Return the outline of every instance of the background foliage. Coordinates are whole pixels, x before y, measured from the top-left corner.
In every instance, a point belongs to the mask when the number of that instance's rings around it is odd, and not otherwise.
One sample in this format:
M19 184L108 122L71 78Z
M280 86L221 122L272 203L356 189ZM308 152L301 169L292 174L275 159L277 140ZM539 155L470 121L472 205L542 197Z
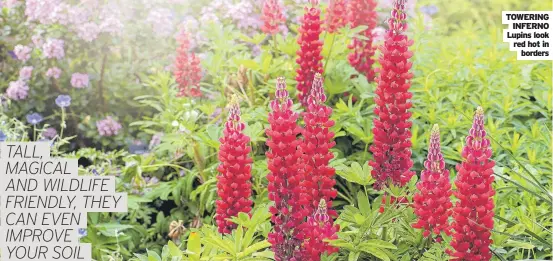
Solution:
M267 207L265 146L268 106L277 76L285 76L294 87L297 17L302 11L302 1L286 1L289 33L268 40L248 18L260 13L258 4L244 0L227 5L206 1L180 4L175 1L111 1L121 12L122 31L118 35L100 34L92 43L82 40L68 27L27 21L23 5L2 9L0 17L0 88L3 92L17 76L22 64L8 54L18 44L30 44L36 32L64 39L66 56L61 60L46 60L36 48L29 63L34 69L28 98L22 101L3 101L0 130L8 140L41 139L41 129L67 124L63 137L55 138L53 144L56 153L81 159L83 175L114 175L120 178L118 190L129 192L129 212L124 214L89 214L88 231L81 241L93 243L94 258L103 260L271 260L270 246L265 239L271 228ZM551 161L552 70L550 61L519 61L502 40L501 10L552 10L551 2L545 1L492 0L420 1L411 11L409 35L414 39L413 120L413 157L417 173L421 170L431 126L436 123L440 125L445 159L453 179L465 136L470 128L472 113L478 104L486 111L486 128L491 138L496 179L496 223L493 233L494 260L551 259L552 224ZM339 196L335 203L339 211L340 239L334 242L341 250L326 260L447 260L443 250L448 246L448 237L441 243L430 244L423 240L421 232L410 227L415 218L412 209L404 205L386 207L384 213L379 213L382 193L374 191L367 161L372 157L367 149L372 140L373 99L375 84L362 77L350 78L356 73L347 62L347 43L359 29L346 29L336 35L324 34L325 89L334 112L336 140L334 166L337 170ZM240 226L231 236L220 237L213 226L218 141L226 114L224 108L231 93L239 95L253 150L253 185L256 209L252 219L241 215L236 221ZM204 72L201 99L175 98L176 88L170 69L176 47L174 36L181 26L194 33L195 51L200 55ZM94 123L108 115L114 116L124 127L115 137L99 136ZM92 83L86 89L73 89L70 82L72 72L87 72ZM71 94L72 104L63 114L53 101L60 94ZM52 62L65 72L55 83L43 75ZM26 114L40 112L46 119L36 127L24 123ZM391 195L412 197L415 187L414 178L407 188L388 191ZM437 13L428 16L420 7L437 6ZM169 235L175 228L179 236L171 240ZM99 8L109 2L100 1Z

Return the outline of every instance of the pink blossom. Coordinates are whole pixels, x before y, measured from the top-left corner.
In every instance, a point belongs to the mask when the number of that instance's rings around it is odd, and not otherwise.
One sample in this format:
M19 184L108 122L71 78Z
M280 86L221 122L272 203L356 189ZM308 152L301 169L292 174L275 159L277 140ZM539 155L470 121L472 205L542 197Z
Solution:
M20 5L22 3L18 0L5 0L4 2L5 6L9 9L12 9ZM1 4L0 6L1 8Z
M57 22L55 9L62 4L60 0L26 0L25 13L27 17L28 21L37 21L43 24L51 24Z
M59 78L62 72L61 69L60 69L56 67L52 67L47 70L46 75L48 78L52 77L56 79L60 79Z
M171 9L163 8L158 8L150 11L146 20L152 25L154 31L158 36L162 37L166 37L172 34L174 29L173 27L172 14Z
M102 32L108 33L115 36L116 35L120 35L122 31L124 26L122 22L120 20L115 17L109 17L102 21L102 22L99 27Z
M75 7L71 7L68 11L69 16L68 17L70 23L78 26L83 24L89 21L90 12L87 9L80 6L73 6Z
M53 139L57 134L57 130L54 128L51 127L46 129L42 132L42 136L46 138Z
M384 36L386 31L386 29L382 27L377 27L373 29L372 34L374 38L373 39L374 42L380 42L384 40Z
M64 47L64 41L60 39L55 39L49 38L44 44L42 48L44 56L44 57L49 58L54 58L61 59L65 56Z
M119 35L122 33L124 25L121 21L119 17L123 16L120 11L120 7L110 4L103 7L99 17L101 21L99 27L102 32L108 33L112 35Z
M32 50L30 47L22 45L16 45L14 49L14 54L16 55L17 59L24 62L30 59Z
M88 87L89 85L89 78L88 74L78 73L73 73L71 79L71 85L75 88L79 88L77 89Z
M14 100L22 100L26 98L28 94L29 88L26 83L26 82L22 80L17 80L19 81L13 81L9 83L9 86L6 91L6 96L11 99Z
M100 32L100 28L96 23L92 22L89 22L79 26L77 29L77 33L78 37L87 42L91 42L97 38Z
M35 47L39 47L43 45L44 44L44 40L40 34L36 34L38 35L33 35L31 38L32 41L35 46Z
M32 76L33 67L31 66L25 66L20 69L19 76L19 80L26 81L28 81Z
M51 16L52 20L62 25L68 25L70 21L69 16L70 5L63 3L59 3L61 4L56 5L52 11Z
M96 123L97 129L99 133L100 136L113 136L117 135L122 127L120 123L119 123L114 119L110 116L108 116L104 119L100 120Z

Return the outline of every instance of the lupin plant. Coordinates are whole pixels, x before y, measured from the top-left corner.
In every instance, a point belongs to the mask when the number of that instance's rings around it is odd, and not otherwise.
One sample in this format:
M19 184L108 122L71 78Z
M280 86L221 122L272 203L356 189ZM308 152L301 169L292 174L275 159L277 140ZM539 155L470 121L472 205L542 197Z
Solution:
M201 80L201 73L200 60L191 50L190 42L188 33L182 31L178 38L179 46L177 50L177 57L174 66L174 76L178 85L179 90L177 96L180 97L198 97L202 95L199 85Z
M412 227L422 229L424 237L429 237L433 233L437 235L444 231L448 236L450 233L449 220L452 205L450 197L452 193L451 190L451 184L449 178L449 170L446 169L443 155L441 151L440 138L440 132L437 124L432 127L429 145L427 159L424 163L425 168L421 173L420 181L417 184L417 191L413 198L413 203L414 211L418 218L417 222Z
M316 74L314 78L313 86L308 97L308 104L306 112L302 113L305 124L302 133L303 138L302 149L304 156L305 171L306 175L302 183L303 194L301 201L305 209L304 216L311 216L316 209L319 203L323 198L328 205L328 209L332 207L332 201L337 195L337 191L333 188L336 183L334 177L335 173L335 169L329 166L329 162L334 156L330 149L335 146L334 138L334 134L330 129L335 123L330 118L333 109L324 104L326 100L323 87L323 79L321 74ZM330 209L331 216L335 216L336 212Z
M330 0L326 13L325 22L325 30L329 33L334 33L345 26L348 22L347 11L347 5L346 0Z
M338 239L337 233L339 230L339 226L333 224L333 219L327 214L328 204L324 199L321 199L314 214L309 216L305 225L305 238L300 251L296 256L302 257L295 260L308 261L320 261L323 253L329 255L338 251L339 249L330 245L323 240L333 240Z
M320 39L320 35L322 30L321 12L318 0L310 0L311 7L305 7L303 17L301 17L301 27L298 29L299 37L297 41L301 48L297 52L298 57L297 57L296 62L299 66L296 77L298 96L299 100L304 107L307 107L307 99L312 86L314 77L316 73L323 73L322 55L321 54L323 43Z
M405 0L395 0L391 13L391 17L388 21L389 28L386 33L384 44L381 48L382 54L379 59L381 66L379 74L376 79L377 83L374 114L373 129L374 139L370 149L374 155L369 164L373 167L372 174L375 180L374 185L376 189L381 189L389 183L399 186L404 186L415 173L410 170L413 164L411 157L411 134L410 129L412 125L410 109L412 105L411 100L412 94L409 90L411 84L410 79L414 76L409 71L412 65L409 59L413 54L407 48L414 43L404 34L407 28L405 8Z
M484 128L484 112L482 107L478 107L475 113L472 126L466 139L462 152L463 162L457 165L456 168L458 173L455 181L456 189L454 194L458 200L453 209L453 221L452 225L453 233L451 244L453 251L448 251L454 260L472 261L473 260L490 260L492 255L489 248L492 242L491 237L491 233L494 223L494 203L493 198L495 191L492 186L494 180L493 169L495 162L491 159L492 153L490 145L490 141L486 136L486 132Z
M375 74L373 66L374 62L373 58L376 49L373 43L374 36L373 31L377 24L377 15L376 8L377 4L375 0L350 0L348 6L348 21L352 28L360 26L366 26L368 27L359 34L369 39L361 39L354 37L348 48L353 51L348 56L348 60L351 66L355 68L360 73L366 76L368 81L373 81Z
M265 0L263 4L262 13L263 26L260 28L263 32L270 35L275 35L280 31L279 26L285 22L285 19L282 12L282 8L278 0Z
M251 138L243 133L245 126L240 117L240 107L235 95L229 105L229 115L224 127L223 136L220 140L219 157L220 164L217 169L220 174L217 177L217 193L219 198L216 202L216 215L215 217L219 232L223 234L229 234L237 225L228 219L237 216L241 212L249 214L252 208L252 200L250 199L252 192L250 178L251 180L252 159L249 155L251 148L249 144Z
M297 123L299 114L292 111L293 102L289 97L284 77L277 78L275 98L270 104L272 111L268 115L269 128L266 129L267 139L266 143L269 149L266 153L269 174L267 174L269 198L275 204L269 208L272 215L271 220L274 225L274 231L269 233L268 240L271 244L277 261L288 261L292 259L301 242L297 239L298 229L304 219L299 201L301 194L301 184L303 173L298 171L301 167L301 158L302 154L300 145L301 141L296 137L302 132Z

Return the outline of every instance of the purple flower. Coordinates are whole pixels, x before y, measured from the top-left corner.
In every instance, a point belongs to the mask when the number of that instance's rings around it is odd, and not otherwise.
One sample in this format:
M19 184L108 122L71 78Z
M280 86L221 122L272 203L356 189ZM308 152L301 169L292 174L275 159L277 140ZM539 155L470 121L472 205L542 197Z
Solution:
M7 138L7 136L3 133L5 132L0 131L0 142L2 142L6 140Z
M89 83L89 78L88 74L78 73L74 73L73 75L72 73L71 84L74 88L83 88L88 87Z
M33 114L28 114L26 117L28 123L32 125L36 125L41 122L43 121L43 117L40 114L36 113L31 113Z
M71 102L71 97L68 95L59 95L55 100L56 105L61 108L65 108L69 106L70 106Z
M46 73L46 76L50 78L51 77L56 78L54 79L59 79L60 76L62 72L61 69L60 69L56 67L51 67L53 68L49 68Z
M157 184L159 181L160 180L156 177L152 177L149 182L151 184Z
M32 41L35 46L35 47L39 47L43 45L44 44L44 40L40 34L36 34L38 35L33 35L31 38Z
M22 80L17 80L19 81L14 81L9 83L9 86L6 91L6 96L11 99L14 100L22 100L26 98L28 94L29 88L26 83L26 82Z
M155 147L161 143L161 140L164 135L164 133L157 133L153 135L149 144L149 149L151 150Z
M436 5L427 5L420 7L420 9L421 12L430 16L432 16L437 13L438 13L439 9Z
M88 236L87 235L87 228L79 228L78 230L78 234L80 238Z
M24 62L30 59L32 50L30 47L22 45L16 45L14 49L13 53L15 56L15 58L19 60Z
M7 52L8 54L13 59L17 59L17 57L13 51L9 51Z
M42 136L46 138L53 139L57 134L57 130L54 128L51 127L46 129L42 132Z
M89 22L82 25L80 25L77 29L77 33L78 37L87 42L91 42L97 38L99 34L101 29L100 28L96 23L92 22Z
M132 154L138 154L138 155L147 153L148 149L146 144L139 140L136 140L130 144L129 147L129 152Z
M172 34L174 30L173 21L173 14L171 10L166 8L158 8L150 11L146 20L148 22L152 25L153 29L157 36L166 37Z
M119 123L114 119L110 116L108 116L104 119L100 120L96 122L97 129L99 133L100 136L113 136L117 135L122 127L120 123Z
M32 66L25 66L20 69L19 76L19 80L26 81L27 81L31 78L32 74L33 68Z
M65 56L64 47L64 41L59 39L52 39L50 38L43 44L42 49L44 57L49 58L54 58L61 59Z
M18 0L5 0L4 3L8 9L12 9L20 5L22 3ZM1 8L1 4L0 6Z

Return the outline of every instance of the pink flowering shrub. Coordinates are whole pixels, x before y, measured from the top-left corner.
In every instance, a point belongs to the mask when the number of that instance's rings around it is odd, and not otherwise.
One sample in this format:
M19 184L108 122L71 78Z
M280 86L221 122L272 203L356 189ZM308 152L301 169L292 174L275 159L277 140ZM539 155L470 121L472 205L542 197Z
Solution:
M30 80L32 75L33 67L31 66L24 66L26 67L22 67L19 72L19 80L26 81Z
M52 67L47 70L46 75L47 77L51 77L55 79L59 79L59 76L60 78L62 72L61 69L60 69L56 67Z
M84 88L89 86L89 78L88 74L78 73L74 73L71 78L71 85L75 88Z
M14 100L23 100L27 97L29 89L29 87L25 81L21 80L17 80L9 83L9 86L6 91L6 96L11 99Z
M14 53L19 60L25 62L31 58L31 54L32 50L30 47L21 45L16 45L14 49Z
M118 135L121 129L122 129L122 125L110 116L107 116L107 117L103 119L96 122L96 126L98 131L99 136L113 136Z
M64 47L64 41L59 39L47 39L43 45L42 48L43 53L44 57L48 58L52 58L61 59L65 56Z

